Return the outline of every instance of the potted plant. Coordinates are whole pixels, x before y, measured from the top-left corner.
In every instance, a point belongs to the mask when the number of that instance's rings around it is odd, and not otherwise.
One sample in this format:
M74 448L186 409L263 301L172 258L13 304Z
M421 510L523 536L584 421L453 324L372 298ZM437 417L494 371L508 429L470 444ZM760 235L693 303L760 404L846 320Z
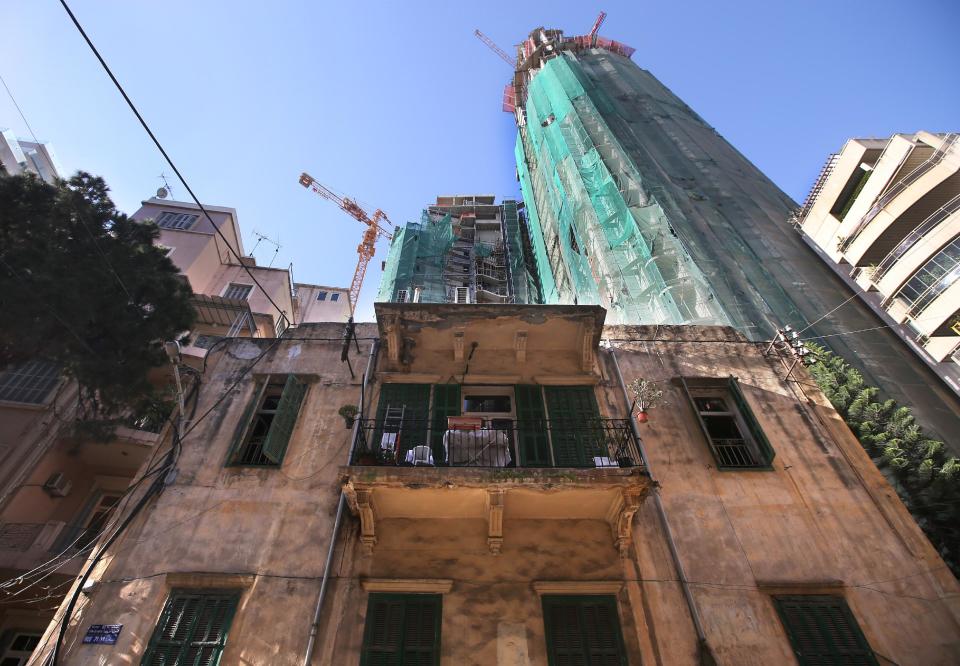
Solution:
M666 405L667 403L663 398L663 390L659 388L656 382L640 378L633 381L629 387L635 398L632 408L636 416L637 421L641 423L645 423L650 419L646 410L659 405Z
M341 407L338 412L339 415L344 418L346 428L349 429L354 426L355 421L358 410L357 406L348 404Z

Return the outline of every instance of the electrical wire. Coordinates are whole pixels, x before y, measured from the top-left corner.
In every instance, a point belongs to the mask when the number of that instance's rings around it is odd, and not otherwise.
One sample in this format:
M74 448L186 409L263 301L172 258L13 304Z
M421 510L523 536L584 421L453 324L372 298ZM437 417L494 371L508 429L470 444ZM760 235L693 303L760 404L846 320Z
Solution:
M15 98L6 82L0 74L0 80L14 105L34 140L39 146L40 142L26 118L26 117L20 106Z
M238 264L261 290L268 301L278 312L282 320L290 321L285 312L280 308L233 247L214 221L178 168L174 163L122 86L70 8L65 0L59 0L78 31L130 108L165 160L174 172L197 206L204 215L216 233L225 244L227 248Z
M801 334L833 313L835 312L845 305L858 296L858 293L854 292L850 297L845 300L840 304L821 316L813 322L810 323L804 328L797 334Z

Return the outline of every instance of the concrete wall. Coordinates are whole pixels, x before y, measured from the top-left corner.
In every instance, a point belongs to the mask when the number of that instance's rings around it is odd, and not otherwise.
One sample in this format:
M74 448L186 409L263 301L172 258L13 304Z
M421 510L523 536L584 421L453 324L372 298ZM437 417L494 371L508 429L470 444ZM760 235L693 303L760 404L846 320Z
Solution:
M730 329L686 327L606 328L627 383L639 377L662 382L669 404L652 409L641 433L691 587L718 664L791 664L790 647L772 603L772 594L822 592L844 596L876 653L898 664L951 664L960 660L957 583L842 422L801 370L801 384L784 382L784 368ZM300 664L330 537L350 435L336 409L359 402L360 386L339 360L341 324L302 326L297 335L319 340L238 340L210 355L196 413L212 412L185 441L176 481L151 503L96 572L97 588L82 599L66 644L68 664L137 663L150 636L171 587L236 587L242 594L222 664ZM456 516L457 484L448 487L447 518L381 520L372 555L360 548L356 520L348 513L334 552L330 583L313 663L357 664L368 600L364 586L381 579L449 579L451 588L443 597L442 664L546 665L542 613L534 581L613 585L630 664L694 664L696 637L652 498L644 500L632 525L634 544L627 558L619 558L605 520L504 520L502 555L488 552L486 520ZM735 374L777 454L771 471L718 472L689 405L669 380L679 375L724 377ZM311 380L281 469L224 467L238 421L253 393L253 377L292 372ZM393 381L433 374L444 366L463 368L440 348L452 341L457 322L445 311L435 324L424 319L404 333L416 339L416 356L405 370L395 371L387 343L377 366ZM625 417L627 408L609 352L601 351L592 368L603 413ZM123 623L117 646L80 645L79 639L91 623ZM470 373L504 374L518 371L500 361L506 352L487 351ZM535 376L567 362L543 354L523 362L522 374ZM362 354L351 354L354 369L363 369L374 326L359 325ZM379 467L358 472L375 485ZM546 503L555 491L530 490ZM516 320L533 330L533 318ZM425 471L442 477L444 467Z
M348 289L344 287L330 287L297 283L296 285L298 297L296 324L328 322L346 322L350 315L350 306ZM327 293L326 300L322 301L317 300L318 293L322 291ZM339 294L337 302L329 299L333 293Z

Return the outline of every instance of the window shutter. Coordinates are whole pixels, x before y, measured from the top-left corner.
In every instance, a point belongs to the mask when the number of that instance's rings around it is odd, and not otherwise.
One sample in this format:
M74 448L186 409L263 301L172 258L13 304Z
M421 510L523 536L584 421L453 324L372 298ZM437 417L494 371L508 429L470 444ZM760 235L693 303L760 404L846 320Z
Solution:
M875 657L843 597L808 595L775 598L776 607L794 651L801 666L828 664L851 664L857 666L878 666Z
M405 594L371 594L369 598L360 666L439 666L441 614L441 595Z
M537 385L515 385L514 389L517 420L517 442L519 458L521 466L552 466L547 431L546 414L543 401L541 386Z
M294 375L288 375L275 415L263 444L263 455L272 462L279 464L283 459L290 437L295 426L302 401L308 386Z
M753 413L740 387L737 378L730 376L728 380L728 389L740 414L747 425L758 447L764 464L769 466L774 461L775 453Z
M545 595L542 599L549 666L586 666L597 664L608 666L626 666L627 662L615 597L600 595L566 596Z
M145 666L178 666L185 663L194 666L215 666L219 664L226 641L227 633L237 605L237 594L219 591L203 592L174 591L168 599L141 664Z
M439 462L444 460L443 442L443 436L447 429L447 416L459 416L461 412L461 387L457 384L438 384L433 386L432 447L433 456L435 461Z
M580 467L593 466L593 457L597 455L607 456L608 452L598 450L596 435L602 435L602 431L599 427L599 411L592 386L547 386L545 390L546 401L551 423L551 435L554 451L555 464L559 467Z
M401 447L405 452L414 446L428 444L427 437L431 385L427 384L386 383L382 385L377 411L377 429L374 435L374 442L380 443L382 433L380 429L388 406L398 407L405 406L405 412L402 435Z
M248 404L241 418L238 422L230 452L228 459L228 464L232 462L238 451L240 451L252 425L256 411L260 405L267 387L267 382L263 381L255 386L252 399Z

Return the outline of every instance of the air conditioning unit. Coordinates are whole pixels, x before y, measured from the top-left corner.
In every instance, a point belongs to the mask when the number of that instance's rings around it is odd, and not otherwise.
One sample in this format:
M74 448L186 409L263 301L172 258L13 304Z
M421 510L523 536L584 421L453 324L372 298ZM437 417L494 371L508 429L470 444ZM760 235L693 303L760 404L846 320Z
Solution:
M58 472L51 475L43 485L43 489L52 497L64 497L68 495L72 487L72 482L66 478L63 473Z

